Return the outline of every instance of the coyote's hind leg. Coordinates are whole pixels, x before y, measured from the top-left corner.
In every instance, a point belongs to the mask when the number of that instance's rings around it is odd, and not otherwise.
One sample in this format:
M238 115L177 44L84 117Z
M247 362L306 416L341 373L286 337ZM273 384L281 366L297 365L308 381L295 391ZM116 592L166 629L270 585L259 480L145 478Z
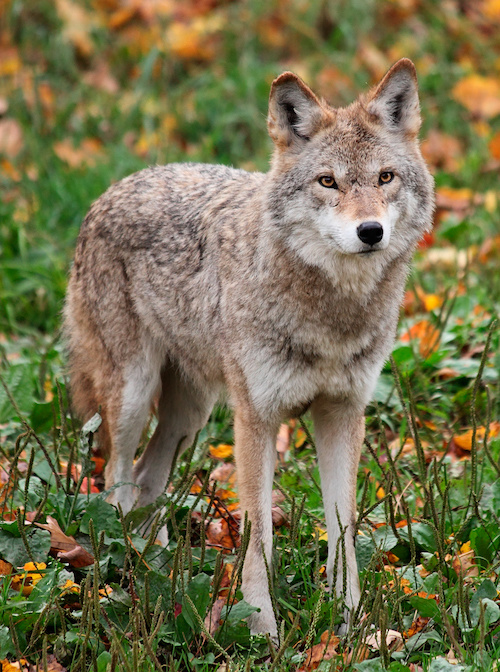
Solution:
M161 394L158 407L158 425L148 445L133 469L133 479L138 487L138 506L144 506L153 502L162 494L166 486L177 447L179 447L179 454L193 442L196 434L206 423L219 392L218 386L210 386L200 389L192 383L171 365L166 365L162 372L161 381ZM165 544L167 540L166 528L162 528L158 537Z

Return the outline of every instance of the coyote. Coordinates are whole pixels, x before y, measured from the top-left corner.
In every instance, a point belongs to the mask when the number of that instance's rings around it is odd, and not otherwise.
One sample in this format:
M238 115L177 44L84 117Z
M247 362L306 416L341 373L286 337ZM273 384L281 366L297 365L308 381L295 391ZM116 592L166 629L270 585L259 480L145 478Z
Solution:
M189 446L225 389L234 411L234 446L241 506L252 526L241 586L245 600L260 609L249 618L250 631L277 637L277 626L270 598L266 568L272 557L271 499L277 431L282 420L312 411L329 541L327 576L330 585L351 612L361 597L354 548L356 475L364 434L364 410L393 344L410 258L419 239L431 224L434 204L432 179L419 151L420 114L415 67L409 59L398 60L376 87L346 108L334 109L291 72L282 73L271 85L267 128L275 148L267 174L214 165L181 163L147 168L114 184L92 206L81 227L65 305L65 330L68 342L72 398L77 413L85 420L99 409L103 420L97 436L102 451L107 454L106 487L111 489L110 500L126 511L155 501L164 491L175 451ZM159 422L143 454L134 465L134 456L155 399ZM345 536L345 568L341 552L337 577L332 576L340 534ZM167 542L166 528L161 530L160 541Z

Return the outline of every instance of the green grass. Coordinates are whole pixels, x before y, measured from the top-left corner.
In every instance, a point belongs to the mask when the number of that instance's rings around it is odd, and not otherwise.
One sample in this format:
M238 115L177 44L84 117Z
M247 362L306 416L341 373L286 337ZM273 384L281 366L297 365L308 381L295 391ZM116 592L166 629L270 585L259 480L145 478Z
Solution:
M223 520L236 525L229 510L234 500L214 493L208 479L220 461L210 457L209 446L233 442L229 411L217 408L190 455L180 457L171 489L163 499L172 542L164 550L134 531L152 511L137 512L125 519L98 494L79 489L85 476L100 486L91 457L92 434L72 417L67 397L63 346L58 331L67 275L78 229L88 207L113 181L154 162L198 160L266 170L270 148L265 129L267 98L271 79L284 69L294 69L335 104L346 104L377 77L377 57L388 65L399 56L410 56L418 66L424 120L423 138L433 129L460 141L457 165L435 169L437 187L470 188L475 199L465 210L455 200L442 210L432 246L417 253L397 342L367 412L367 441L359 468L357 557L364 594L359 617L333 657L318 664L320 670L494 670L500 657L500 463L499 333L494 321L500 305L498 167L488 145L500 129L500 117L473 116L453 98L453 86L472 72L494 78L500 56L494 21L456 3L413 2L220 2L204 14L196 3L178 3L179 15L139 14L117 25L118 3L73 1L66 15L48 0L6 2L0 38L0 97L8 103L4 117L18 121L23 141L16 154L0 155L0 372L4 386L0 386L0 559L11 564L0 583L0 660L25 660L49 669L53 655L67 670L284 670L313 669L306 652L341 620L342 606L328 595L324 573L327 551L318 472L308 416L294 428L289 449L278 462L274 488L283 492L287 524L276 528L271 578L281 637L278 649L262 637L251 637L243 619L250 612L239 591L244 545L223 551L214 546L206 524ZM98 560L90 567L55 557L49 531L25 520L42 523L52 520ZM199 21L207 32L198 44L213 51L190 60L175 54L167 36L184 15L189 30ZM364 647L371 633L391 629L403 634L402 647ZM46 564L31 592L12 589L32 569L21 569L29 562ZM222 596L229 600L220 628L208 633L205 619ZM454 441L472 429L467 450ZM107 67L112 83L94 74ZM435 306L424 303L429 295L439 296ZM424 342L433 333L440 335L435 344ZM187 41L196 46L196 30ZM10 67L13 49L19 61Z

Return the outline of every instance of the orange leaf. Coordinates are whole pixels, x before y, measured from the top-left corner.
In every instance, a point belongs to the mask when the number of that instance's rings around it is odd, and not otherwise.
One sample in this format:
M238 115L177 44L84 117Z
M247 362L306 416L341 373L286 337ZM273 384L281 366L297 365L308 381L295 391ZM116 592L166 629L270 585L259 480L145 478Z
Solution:
M320 663L325 660L329 660L338 655L337 648L340 640L337 636L327 630L328 631L323 632L319 643L313 646L304 653L308 654L304 664L300 669L299 672L308 672L317 669Z
M0 560L0 576L7 576L12 574L13 572L13 566L12 564L1 559Z
M494 159L500 160L500 132L497 132L490 141L488 146L491 154Z
M224 549L231 550L238 546L240 542L239 534L229 526L227 520L223 518L219 518L211 521L207 527L206 532L206 537L208 545Z
M410 329L401 336L401 340L404 342L409 342L413 340L419 340L419 351L421 356L425 358L438 349L439 343L439 330L427 320L421 320L413 325Z
M469 430L459 435L454 436L453 440L456 445L463 450L470 451L472 450L473 429L469 429ZM488 438L495 438L500 432L500 422L494 422L490 424ZM476 442L478 443L483 441L485 437L486 429L484 426L479 426L476 431Z
M210 446L209 452L211 457L218 459L225 459L231 457L233 454L233 446L228 444L220 444L216 447Z
M472 74L465 77L458 82L453 89L452 96L476 117L487 119L494 117L500 113L500 83L497 77L486 77L476 74Z

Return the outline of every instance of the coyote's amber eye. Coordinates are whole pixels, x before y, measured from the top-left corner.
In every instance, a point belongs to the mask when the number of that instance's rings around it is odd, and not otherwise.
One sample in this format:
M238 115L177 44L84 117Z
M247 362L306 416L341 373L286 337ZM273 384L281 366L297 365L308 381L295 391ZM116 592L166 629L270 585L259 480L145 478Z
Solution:
M318 180L319 184L324 187L338 189L338 186L335 180L332 176L324 175L326 176L321 176Z
M394 173L389 171L383 171L379 176L379 185L387 184L391 182L394 178Z

